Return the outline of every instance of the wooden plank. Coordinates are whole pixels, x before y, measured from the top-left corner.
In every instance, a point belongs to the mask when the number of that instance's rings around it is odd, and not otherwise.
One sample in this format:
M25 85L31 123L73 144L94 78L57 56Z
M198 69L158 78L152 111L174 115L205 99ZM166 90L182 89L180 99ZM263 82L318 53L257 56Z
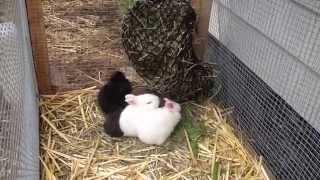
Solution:
M33 56L38 85L39 90L40 94L51 94L55 92L55 90L51 84L50 78L49 61L48 55L47 42L45 32L45 28L43 22L43 13L41 4L41 0L26 0L29 27L32 47Z
M197 14L197 33L194 33L194 40L193 44L194 50L196 54L199 59L204 60L207 58L208 40L208 33L210 17L212 4L212 0L192 0L192 5L194 8Z

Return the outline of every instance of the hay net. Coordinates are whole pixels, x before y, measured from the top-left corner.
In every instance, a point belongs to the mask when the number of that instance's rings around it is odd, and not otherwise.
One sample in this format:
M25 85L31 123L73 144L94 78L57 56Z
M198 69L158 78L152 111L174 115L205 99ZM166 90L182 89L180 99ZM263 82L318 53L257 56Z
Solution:
M37 179L39 175L38 148L39 146L38 137L38 114L34 79L31 49L28 32L25 2L16 0L1 0L0 3L0 179Z
M320 53L320 1L300 0L286 0L280 1L274 0L266 1L262 0L254 1L220 0L213 0L210 22L209 44L210 48L209 53L210 60L218 63L221 68L221 77L225 88L220 98L235 108L235 117L234 124L249 140L251 146L255 149L257 153L263 155L266 160L268 166L277 179L319 179L320 161L320 110L320 65L319 61Z

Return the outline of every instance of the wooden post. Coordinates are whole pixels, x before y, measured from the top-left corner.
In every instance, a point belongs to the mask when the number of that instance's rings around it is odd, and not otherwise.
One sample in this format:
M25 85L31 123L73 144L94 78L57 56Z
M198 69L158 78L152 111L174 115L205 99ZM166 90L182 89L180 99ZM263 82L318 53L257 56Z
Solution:
M212 0L192 0L192 5L194 8L197 14L197 30L198 32L194 34L194 40L193 47L195 52L197 56L200 60L205 60L207 56L208 42L208 33L210 17L211 12Z
M31 37L32 51L37 79L38 86L40 94L49 94L54 93L54 90L50 80L49 61L48 55L47 42L45 32L45 28L43 22L43 13L42 11L41 0L26 0L27 11L29 27L30 37Z

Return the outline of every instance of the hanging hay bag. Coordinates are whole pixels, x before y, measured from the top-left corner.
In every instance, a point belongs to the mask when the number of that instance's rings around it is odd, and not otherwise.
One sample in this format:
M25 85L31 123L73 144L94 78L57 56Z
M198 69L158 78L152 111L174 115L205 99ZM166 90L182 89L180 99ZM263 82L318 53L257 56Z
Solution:
M123 20L122 29L122 42L130 62L137 72L145 81L149 87L162 95L180 102L193 99L201 95L208 95L210 91L214 86L214 67L210 64L201 62L195 55L192 46L192 33L195 25L196 15L188 0L158 0L150 1L137 2L133 8L129 9Z

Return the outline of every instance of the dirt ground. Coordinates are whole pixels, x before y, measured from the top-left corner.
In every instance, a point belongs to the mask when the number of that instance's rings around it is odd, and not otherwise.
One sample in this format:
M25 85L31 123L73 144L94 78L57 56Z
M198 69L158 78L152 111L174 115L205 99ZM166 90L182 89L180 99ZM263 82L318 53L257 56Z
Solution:
M48 43L50 66L50 77L53 84L60 91L76 89L87 87L100 84L95 79L105 81L115 69L125 71L129 79L139 81L135 73L132 69L128 69L129 65L128 61L122 48L120 30L122 16L119 8L118 1L114 0L71 0L67 1L63 0L43 0L44 18Z

